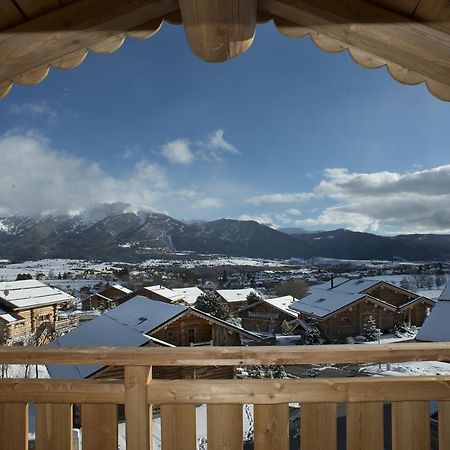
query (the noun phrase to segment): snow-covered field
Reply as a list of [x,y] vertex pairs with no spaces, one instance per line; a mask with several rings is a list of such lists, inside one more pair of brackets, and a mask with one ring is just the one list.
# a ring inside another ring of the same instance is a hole
[[390,367],[385,364],[378,365],[378,364],[364,367],[364,371],[373,376],[427,376],[450,375],[450,363],[435,361],[411,361],[413,362],[391,363]]

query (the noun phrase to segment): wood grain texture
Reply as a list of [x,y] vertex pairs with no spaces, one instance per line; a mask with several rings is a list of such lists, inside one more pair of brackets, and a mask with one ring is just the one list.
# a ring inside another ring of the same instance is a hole
[[238,0],[227,0],[226,2],[219,0],[179,0],[180,10],[186,35],[190,46],[193,53],[205,61],[214,62],[223,62],[239,55],[248,49],[254,38],[256,25],[257,7],[257,0],[242,1]]
[[425,401],[410,401],[408,402],[396,402],[392,404],[392,450],[430,450],[430,419],[429,402]]
[[83,450],[117,450],[118,446],[118,426],[117,405],[109,404],[83,404],[81,409],[82,431],[82,440]]
[[336,450],[337,446],[337,429],[336,404],[326,403],[321,404],[306,404],[302,405],[300,410],[301,422],[301,450]]
[[0,382],[0,403],[22,402],[55,403],[110,403],[123,404],[125,399],[125,392],[124,385],[120,383],[107,383],[90,380],[63,380],[41,379],[2,379]]
[[196,409],[195,405],[161,405],[160,409],[161,417],[161,430],[162,450],[196,450]]
[[0,30],[15,26],[15,25],[19,24],[25,20],[25,17],[21,13],[19,9],[17,8],[12,0],[2,0],[0,3]]
[[243,446],[243,409],[242,405],[208,405],[207,410],[207,428],[208,450],[242,450]]
[[308,28],[376,56],[397,64],[420,74],[428,78],[445,84],[450,85],[450,34],[409,18],[374,5],[362,0],[345,0],[338,2],[331,0],[261,0],[260,7],[264,10],[284,19],[297,23],[302,27]]
[[368,346],[354,345],[293,346],[279,347],[274,346],[260,347],[191,347],[165,348],[106,347],[88,348],[72,347],[69,352],[66,348],[22,347],[0,347],[0,364],[33,364],[121,366],[150,366],[215,366],[258,365],[263,364],[276,365],[346,363],[422,361],[434,360],[439,361],[450,361],[450,343],[409,343],[407,344],[376,344]]
[[139,366],[130,366],[125,368],[125,406],[126,428],[126,442],[127,448],[134,450],[149,450],[151,447],[151,406],[148,406],[146,386],[151,378],[151,368]]
[[181,403],[186,404],[198,403],[221,404],[251,403],[256,404],[274,404],[294,402],[303,403],[322,403],[333,402],[338,403],[373,402],[417,400],[447,400],[450,396],[450,376],[441,376],[435,377],[424,376],[420,377],[382,377],[296,379],[278,380],[236,380],[206,380],[202,379],[192,380],[154,380],[148,387],[148,395],[155,404],[177,404]]
[[64,404],[35,404],[36,435],[35,450],[48,450],[52,449],[65,450],[72,450],[72,425],[73,421],[72,412],[72,405]]
[[254,446],[255,450],[289,450],[289,404],[278,404],[276,405],[254,405]]
[[450,450],[450,401],[440,401],[439,404],[438,418],[439,418],[438,430],[439,434],[439,450]]
[[2,450],[28,450],[28,408],[27,404],[19,404],[0,404],[0,441]]
[[80,0],[9,29],[7,33],[0,34],[0,82],[12,79],[27,72],[35,69],[74,52],[85,49],[90,46],[132,29],[177,9],[177,0],[98,0],[94,2],[90,0]]
[[383,418],[384,414],[383,407],[383,403],[352,403],[347,405],[346,427],[347,439],[347,450],[384,450],[384,427]]

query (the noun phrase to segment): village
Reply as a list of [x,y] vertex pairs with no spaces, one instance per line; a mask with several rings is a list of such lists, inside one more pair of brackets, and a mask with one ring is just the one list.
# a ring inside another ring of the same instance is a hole
[[[19,265],[3,264],[3,276],[10,280],[0,282],[0,316],[1,346],[43,346],[48,348],[81,347],[153,347],[157,348],[243,346],[317,346],[329,344],[359,344],[433,342],[450,339],[441,315],[450,300],[450,291],[445,289],[447,267],[442,264],[431,263],[405,267],[386,263],[351,268],[355,271],[334,273],[330,267],[318,267],[311,264],[293,267],[222,267],[216,268],[196,285],[188,285],[185,271],[161,266],[148,272],[151,281],[160,280],[161,284],[143,283],[144,273],[135,268],[103,263],[86,268],[86,263],[63,261],[44,261]],[[450,363],[436,362],[377,365],[364,364],[272,365],[249,366],[153,367],[153,377],[157,379],[286,379],[307,378],[450,374]],[[1,365],[1,378],[20,376],[36,378],[108,380],[112,378],[124,380],[124,368],[112,366],[17,366]],[[244,445],[253,445],[253,410],[247,408],[244,433]],[[292,446],[299,437],[298,407],[290,408]],[[79,418],[80,411],[74,408],[74,429],[82,428]],[[196,439],[200,449],[207,438],[200,433]],[[154,420],[158,423],[161,409],[154,407]],[[161,444],[161,436],[154,435],[155,449]],[[125,438],[120,433],[120,422],[125,417],[119,412],[119,440]],[[81,438],[77,434],[74,442],[81,447]],[[206,412],[199,407],[200,416]]]

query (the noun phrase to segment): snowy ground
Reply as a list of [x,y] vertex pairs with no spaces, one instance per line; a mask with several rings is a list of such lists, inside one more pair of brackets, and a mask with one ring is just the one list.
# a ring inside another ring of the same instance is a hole
[[381,368],[378,364],[363,367],[363,371],[368,374],[374,376],[427,376],[450,375],[450,363],[435,361],[411,361],[413,362],[391,363],[390,367],[385,364],[381,364]]

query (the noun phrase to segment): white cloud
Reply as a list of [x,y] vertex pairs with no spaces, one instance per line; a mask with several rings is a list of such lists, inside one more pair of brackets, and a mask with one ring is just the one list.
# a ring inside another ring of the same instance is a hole
[[291,208],[287,210],[286,209],[286,214],[293,216],[297,216],[301,215],[301,211],[299,209],[295,208]]
[[142,207],[163,211],[176,211],[180,214],[193,208],[217,208],[220,204],[220,200],[207,195],[200,190],[186,188],[180,189],[172,183],[166,169],[151,161],[143,160],[138,163],[127,173],[120,177],[112,176],[97,164],[53,149],[48,141],[34,134],[8,134],[0,137],[0,215],[23,214],[62,213],[90,208],[99,203],[123,202]]
[[330,225],[342,225],[357,231],[378,231],[382,228],[389,227],[406,233],[415,232],[450,232],[450,164],[439,167],[420,171],[400,173],[387,171],[368,173],[354,173],[342,168],[326,169],[324,173],[324,178],[314,190],[313,194],[317,197],[325,198],[335,203],[320,212],[317,217],[297,221],[296,225],[305,226]]
[[161,153],[169,162],[173,164],[184,165],[189,165],[194,161],[195,157],[190,148],[189,140],[185,139],[177,139],[167,143],[163,145],[161,149]]
[[207,136],[207,140],[203,143],[203,146],[210,149],[215,150],[226,152],[232,154],[238,154],[239,152],[235,147],[224,139],[224,130],[218,129]]
[[38,102],[28,102],[20,104],[12,104],[9,109],[10,113],[21,116],[27,116],[34,120],[35,119],[41,117],[45,117],[51,120],[56,120],[58,116],[57,112],[49,105],[47,101],[43,100]]
[[294,203],[309,200],[315,196],[311,193],[274,193],[272,194],[267,194],[251,197],[246,199],[245,202],[258,206],[264,204],[273,204]]
[[238,155],[239,151],[231,144],[224,139],[224,132],[221,128],[207,135],[204,140],[194,141],[185,138],[181,138],[168,142],[161,147],[161,155],[173,164],[184,165],[189,165],[195,161],[223,162],[225,155]]

